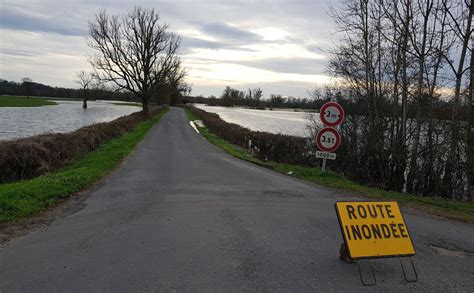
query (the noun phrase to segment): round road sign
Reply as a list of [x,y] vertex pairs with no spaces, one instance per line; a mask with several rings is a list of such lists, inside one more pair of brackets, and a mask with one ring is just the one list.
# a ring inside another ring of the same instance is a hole
[[327,102],[321,107],[320,112],[320,120],[325,124],[323,125],[334,127],[342,123],[345,114],[343,109],[341,105],[337,103],[333,102]]
[[339,132],[333,128],[329,127],[325,127],[319,131],[316,137],[316,143],[318,147],[321,151],[330,153],[335,151],[339,147],[341,140],[341,138]]

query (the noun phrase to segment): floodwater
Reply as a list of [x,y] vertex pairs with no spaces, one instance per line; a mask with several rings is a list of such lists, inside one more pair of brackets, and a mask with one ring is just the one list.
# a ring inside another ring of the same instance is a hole
[[115,119],[141,110],[141,108],[133,106],[115,105],[112,103],[118,101],[88,101],[88,109],[82,109],[82,101],[53,100],[59,105],[35,107],[0,107],[0,140],[8,140],[36,135],[46,133],[64,133],[73,131],[81,127],[97,123],[110,121]]
[[202,104],[195,104],[196,107],[206,111],[218,114],[224,121],[240,125],[254,131],[260,131],[278,134],[290,135],[304,137],[309,137],[310,133],[308,116],[311,114],[307,112],[296,112],[293,110],[259,110],[236,107],[207,106]]

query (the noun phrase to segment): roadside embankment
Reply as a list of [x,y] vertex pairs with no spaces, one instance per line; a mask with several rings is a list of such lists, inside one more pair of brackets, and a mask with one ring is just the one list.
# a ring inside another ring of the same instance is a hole
[[[110,122],[100,123],[84,127],[70,133],[44,134],[26,138],[10,141],[4,141],[0,142],[0,184],[20,180],[30,179],[55,170],[65,166],[78,156],[94,150],[100,145],[127,132],[130,132],[138,124],[145,120],[141,111],[130,115],[119,118]],[[149,115],[154,116],[163,110],[162,108],[155,108]]]
[[[467,222],[474,223],[474,203],[452,200],[436,197],[418,196],[385,190],[356,183],[335,172],[329,171],[322,173],[315,160],[302,155],[308,146],[308,141],[299,140],[286,136],[252,131],[237,125],[225,122],[216,114],[207,112],[187,105],[185,109],[190,120],[202,120],[206,128],[196,126],[201,134],[209,141],[233,156],[273,170],[288,175],[324,186],[344,190],[344,192],[352,192],[373,199],[388,199],[397,201],[404,206],[418,209],[437,216]],[[248,148],[248,139],[252,140],[252,147]]]
[[310,142],[307,138],[256,131],[252,131],[239,125],[226,122],[220,118],[218,114],[210,113],[195,107],[188,107],[210,130],[221,138],[233,144],[250,149],[255,156],[263,160],[270,160],[285,163],[307,165],[314,164],[315,160],[305,155],[310,151]]
[[[141,113],[137,113],[108,122],[82,128],[72,133],[64,135],[43,135],[32,138],[19,141],[8,142],[2,145],[14,159],[10,159],[0,149],[0,154],[4,162],[8,161],[22,169],[28,175],[48,173],[35,178],[11,183],[0,184],[0,223],[9,222],[38,212],[51,205],[57,200],[68,196],[91,186],[117,167],[133,150],[146,134],[160,119],[166,112],[168,108],[158,108],[151,111],[149,119],[145,119]],[[28,172],[28,165],[39,173]],[[56,171],[50,172],[53,167]],[[18,175],[24,175],[18,171]]]

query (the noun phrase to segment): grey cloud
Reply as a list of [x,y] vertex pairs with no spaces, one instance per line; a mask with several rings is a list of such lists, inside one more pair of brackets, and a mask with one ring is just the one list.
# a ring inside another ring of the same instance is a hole
[[263,69],[281,73],[312,74],[323,74],[326,66],[327,60],[323,59],[297,58],[290,58],[286,59],[276,58],[271,58],[267,59],[260,60],[254,61],[243,61],[238,63],[240,64],[261,69]]
[[213,41],[205,40],[188,36],[181,36],[181,53],[185,55],[191,53],[196,49],[210,49],[214,50],[225,49],[230,49],[249,52],[254,52],[257,50],[246,48],[242,48],[237,44],[230,42]]
[[12,56],[19,56],[26,57],[37,56],[38,54],[31,52],[24,51],[20,50],[14,50],[2,49],[2,51],[0,53],[1,54]]
[[192,37],[186,36],[181,36],[182,46],[183,49],[189,50],[195,48],[216,49],[222,48],[228,46],[228,44],[222,42],[214,41],[210,41]]
[[325,41],[322,41],[316,44],[311,44],[305,45],[305,48],[309,51],[315,53],[322,54],[326,54],[331,51],[331,50],[333,46],[334,45],[329,42]]
[[43,17],[36,16],[23,13],[17,9],[12,9],[5,5],[2,9],[0,13],[0,27],[15,30],[32,31],[54,33],[65,35],[79,36],[84,34],[84,31],[75,27],[65,25],[64,23],[57,19],[52,19],[47,16]]
[[207,34],[207,35],[214,36],[220,39],[227,40],[237,41],[242,42],[242,41],[249,42],[255,42],[262,41],[262,37],[257,34],[228,25],[224,23],[212,23],[201,26],[201,31]]

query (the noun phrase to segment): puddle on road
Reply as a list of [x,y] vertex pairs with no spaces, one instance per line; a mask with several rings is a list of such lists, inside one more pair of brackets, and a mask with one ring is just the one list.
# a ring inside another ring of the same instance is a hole
[[304,197],[303,195],[293,191],[285,190],[264,190],[263,193],[264,195],[281,197],[288,198]]
[[438,255],[444,256],[461,258],[472,257],[474,254],[465,251],[452,249],[448,249],[446,248],[440,247],[433,245],[429,245],[429,247],[435,251]]

